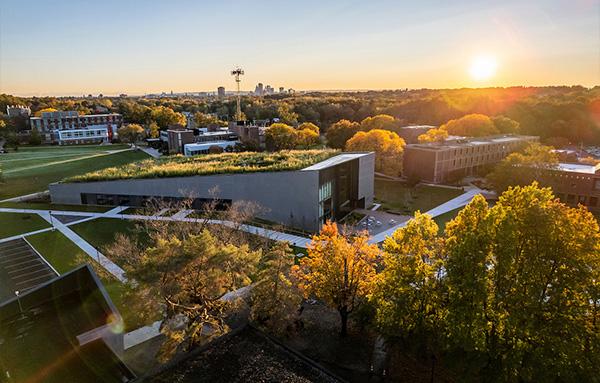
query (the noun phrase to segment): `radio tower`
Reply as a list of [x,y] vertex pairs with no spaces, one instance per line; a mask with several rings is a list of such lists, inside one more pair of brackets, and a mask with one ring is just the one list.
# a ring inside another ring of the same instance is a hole
[[235,69],[231,71],[231,75],[235,76],[235,80],[237,84],[237,99],[236,116],[236,121],[240,121],[242,120],[240,93],[240,84],[241,80],[240,76],[244,74],[244,70],[240,67],[239,66],[235,68]]

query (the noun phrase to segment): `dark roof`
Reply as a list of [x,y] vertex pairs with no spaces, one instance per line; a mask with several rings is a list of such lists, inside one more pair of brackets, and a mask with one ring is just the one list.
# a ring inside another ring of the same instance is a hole
[[97,277],[89,265],[84,265],[74,270],[26,292],[18,299],[14,298],[0,304],[0,381],[9,376],[8,382],[34,381],[55,382],[125,382],[135,377],[107,345],[104,340],[108,338],[115,339],[118,327],[121,321],[120,316]]
[[251,326],[247,326],[238,332],[223,337],[213,342],[198,352],[193,352],[190,356],[147,380],[152,382],[179,383],[204,382],[218,383],[241,382],[322,382],[326,383],[343,382],[341,380],[306,357],[288,349]]

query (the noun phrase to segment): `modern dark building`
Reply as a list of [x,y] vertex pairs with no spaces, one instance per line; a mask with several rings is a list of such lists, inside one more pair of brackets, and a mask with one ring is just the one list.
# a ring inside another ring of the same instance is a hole
[[356,208],[366,208],[372,205],[374,193],[374,153],[343,153],[304,168],[291,171],[262,171],[234,174],[215,174],[162,178],[138,178],[91,182],[55,183],[49,186],[52,203],[106,205],[142,206],[152,200],[158,199],[169,201],[192,199],[194,208],[201,209],[207,201],[218,199],[226,206],[238,201],[252,201],[258,203],[264,210],[259,213],[257,217],[283,225],[316,232],[327,219],[338,220]]
[[521,148],[528,143],[537,142],[540,137],[517,135],[499,135],[484,137],[451,139],[441,143],[410,144],[405,147],[403,158],[403,174],[408,178],[433,183],[453,182],[467,176],[476,174],[489,168],[489,166],[499,162],[509,154]]
[[36,382],[57,383],[72,382],[85,383],[89,382],[122,383],[132,380],[135,376],[119,357],[123,350],[122,319],[98,278],[89,265],[84,265],[34,288],[10,300],[0,303],[0,381],[9,383],[18,382]]

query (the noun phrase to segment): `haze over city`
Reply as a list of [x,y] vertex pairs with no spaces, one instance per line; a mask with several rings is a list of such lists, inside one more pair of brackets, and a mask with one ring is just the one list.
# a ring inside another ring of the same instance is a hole
[[218,87],[235,88],[229,72],[235,65],[242,65],[247,72],[241,89],[252,90],[257,82],[301,90],[374,89],[568,85],[594,86],[600,83],[600,2],[593,0],[512,1],[425,1],[412,3],[391,1],[313,1],[291,2],[269,1],[124,1],[110,0],[101,3],[61,1],[23,1],[14,7],[2,7],[0,14],[0,92],[20,95],[143,94],[147,93],[213,91]]

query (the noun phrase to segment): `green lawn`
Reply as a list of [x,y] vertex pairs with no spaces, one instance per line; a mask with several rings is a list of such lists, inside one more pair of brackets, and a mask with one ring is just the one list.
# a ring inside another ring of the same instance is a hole
[[45,210],[70,211],[93,212],[105,212],[113,208],[112,206],[79,205],[53,204],[49,202],[26,201],[28,202],[0,202],[0,208],[11,208],[24,209]]
[[399,181],[395,181],[375,179],[375,197],[376,201],[382,204],[382,209],[400,214],[411,215],[418,210],[425,212],[445,202],[462,194],[462,190],[441,187],[420,185],[413,187],[409,186],[404,183]]
[[50,226],[48,222],[36,214],[8,213],[0,213],[0,239],[46,228]]
[[442,233],[445,231],[445,227],[447,223],[454,219],[463,208],[459,208],[459,209],[452,210],[436,217],[434,219],[439,228],[439,232]]
[[106,246],[114,242],[115,236],[118,233],[126,234],[129,236],[136,235],[141,242],[147,240],[147,236],[136,229],[136,221],[112,218],[99,218],[97,219],[70,226],[70,228],[92,245],[97,248],[102,249]]
[[[50,183],[59,181],[65,178],[115,166],[122,166],[126,164],[148,158],[143,151],[127,151],[119,153],[88,158],[84,158],[109,150],[117,150],[123,146],[93,146],[86,150],[78,147],[43,147],[37,148],[31,147],[20,149],[19,152],[0,155],[0,166],[3,170],[4,182],[0,184],[0,199],[4,199],[46,190]],[[82,159],[75,161],[60,163],[69,155],[65,153],[73,153],[73,158],[81,157]],[[27,166],[21,166],[18,162],[23,162]],[[54,155],[63,156],[52,159]]]
[[146,323],[134,312],[130,310],[125,298],[126,286],[120,282],[105,271],[99,270],[101,267],[76,245],[62,234],[58,231],[50,231],[26,237],[31,244],[59,273],[63,274],[84,263],[90,263],[101,279],[109,295],[123,317],[125,322],[126,332],[151,323]]

